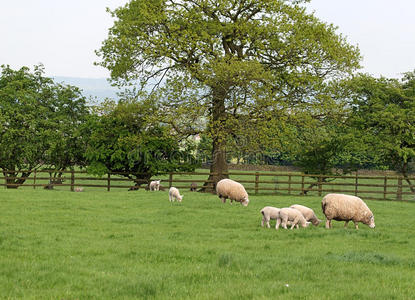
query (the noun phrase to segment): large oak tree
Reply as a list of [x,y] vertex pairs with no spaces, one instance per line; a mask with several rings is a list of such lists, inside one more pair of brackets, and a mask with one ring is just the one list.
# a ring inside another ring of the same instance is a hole
[[200,124],[207,124],[207,130],[212,140],[212,161],[211,172],[219,174],[210,179],[216,181],[226,176],[226,142],[234,133],[246,133],[251,147],[255,147],[264,142],[277,141],[284,130],[284,119],[289,117],[294,108],[315,112],[332,100],[325,96],[326,83],[346,76],[359,67],[360,54],[357,48],[348,44],[344,37],[336,33],[336,27],[321,21],[305,10],[306,0],[289,1],[276,0],[133,0],[112,12],[115,22],[101,48],[97,53],[101,58],[98,64],[109,69],[115,84],[124,85],[138,81],[144,86],[152,85],[152,94],[158,101],[160,109],[157,117],[173,126],[178,134],[187,135],[195,134],[206,128]]

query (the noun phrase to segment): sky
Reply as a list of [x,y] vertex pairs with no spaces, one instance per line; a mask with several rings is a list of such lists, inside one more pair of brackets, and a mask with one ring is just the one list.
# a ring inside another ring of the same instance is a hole
[[[107,70],[92,63],[99,60],[94,51],[99,49],[114,21],[106,10],[108,6],[111,10],[125,4],[128,0],[73,0],[69,1],[57,0],[0,0],[0,64],[7,64],[16,69],[25,66],[31,67],[41,62],[45,67],[46,76],[58,76],[92,78],[105,78],[110,75]],[[307,6],[320,20],[338,26],[338,33],[346,37],[348,42],[359,47],[363,58],[361,71],[376,76],[399,78],[402,73],[415,70],[415,0],[313,0]]]

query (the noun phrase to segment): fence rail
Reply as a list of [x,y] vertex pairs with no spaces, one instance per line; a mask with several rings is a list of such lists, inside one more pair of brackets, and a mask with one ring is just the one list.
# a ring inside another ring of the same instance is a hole
[[[404,178],[400,176],[360,176],[359,174],[342,176],[302,174],[304,173],[268,172],[253,172],[231,171],[226,174],[231,178],[241,182],[250,193],[296,195],[304,195],[309,194],[321,196],[325,193],[333,192],[340,193],[346,193],[364,197],[365,199],[405,201],[415,201],[415,194],[411,184],[415,180],[415,176]],[[124,176],[131,175],[137,176],[146,174],[133,174],[118,172],[113,172],[100,176],[93,176],[84,171],[67,170],[63,171],[50,170],[20,171],[19,174],[27,174],[20,178],[15,171],[1,170],[0,185],[6,188],[30,187],[35,188],[39,187],[48,188],[69,188],[73,192],[76,187],[105,188],[109,191],[114,188],[123,188],[127,189],[136,187],[136,184],[147,186],[148,180],[144,179],[132,179]],[[161,174],[156,179],[162,179],[162,184],[165,188],[173,186],[184,189],[190,188],[190,183],[196,183],[198,187],[205,186],[208,190],[213,191],[213,182],[207,179],[209,175],[217,175],[207,172],[177,172],[173,173]],[[54,177],[58,173],[61,177]],[[406,179],[410,180],[409,184]]]

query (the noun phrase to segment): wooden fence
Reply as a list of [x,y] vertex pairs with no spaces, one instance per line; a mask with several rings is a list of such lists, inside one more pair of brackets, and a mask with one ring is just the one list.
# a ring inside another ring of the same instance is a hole
[[[367,199],[405,201],[415,201],[415,194],[411,191],[410,186],[403,177],[387,175],[383,176],[372,176],[355,174],[346,176],[312,175],[300,173],[262,172],[239,172],[229,171],[229,177],[242,183],[249,193],[260,194],[275,194],[296,196],[301,195],[310,195],[321,196],[327,193],[345,193],[363,197]],[[103,176],[93,176],[84,171],[65,171],[45,170],[27,171],[28,177],[17,177],[10,171],[3,171],[0,180],[0,186],[12,188],[22,187],[43,188],[68,188],[73,192],[76,187],[105,189],[109,191],[117,188],[129,189],[134,187],[136,182],[142,183],[142,189],[148,184],[147,180],[133,180],[125,177],[126,173],[110,173]],[[199,189],[205,184],[213,192],[213,182],[207,180],[210,172],[178,172],[159,175],[155,178],[162,180],[162,187],[167,188],[174,186],[183,190],[190,189],[190,183],[196,183]],[[24,184],[16,184],[10,182],[19,179],[25,179]],[[53,177],[57,172],[61,173],[61,178]],[[410,177],[410,181],[415,181],[415,177]]]

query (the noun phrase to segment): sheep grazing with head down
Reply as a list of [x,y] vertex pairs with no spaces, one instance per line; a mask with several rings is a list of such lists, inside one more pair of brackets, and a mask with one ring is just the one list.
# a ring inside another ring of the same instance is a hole
[[327,194],[322,200],[322,208],[323,212],[326,217],[326,228],[332,228],[331,220],[345,221],[344,227],[346,228],[349,221],[353,221],[357,230],[358,228],[358,222],[361,222],[367,225],[371,228],[375,228],[374,215],[365,203],[358,197],[349,195],[341,194]]
[[314,226],[318,226],[320,224],[321,220],[319,220],[312,209],[308,207],[302,205],[295,204],[290,206],[290,208],[293,208],[299,210],[303,215],[306,220],[307,221],[311,222]]
[[277,231],[279,229],[279,225],[281,224],[283,228],[287,229],[287,224],[288,226],[290,221],[291,222],[291,226],[290,230],[294,228],[294,226],[298,229],[300,223],[301,227],[308,227],[310,223],[311,222],[307,222],[303,215],[299,210],[292,208],[281,208],[279,212],[277,219],[276,227]]
[[244,206],[248,206],[249,202],[248,195],[243,185],[233,180],[229,179],[222,179],[217,183],[216,187],[216,191],[218,196],[222,201],[224,203],[225,203],[227,198],[231,199],[230,200],[231,205],[233,200],[241,203]]
[[157,180],[155,181],[151,181],[149,185],[149,190],[152,191],[159,191],[160,189],[160,181],[162,180]]
[[183,198],[183,195],[180,195],[179,190],[177,188],[173,187],[172,186],[169,190],[169,201],[172,202],[176,200],[179,202],[181,202]]

